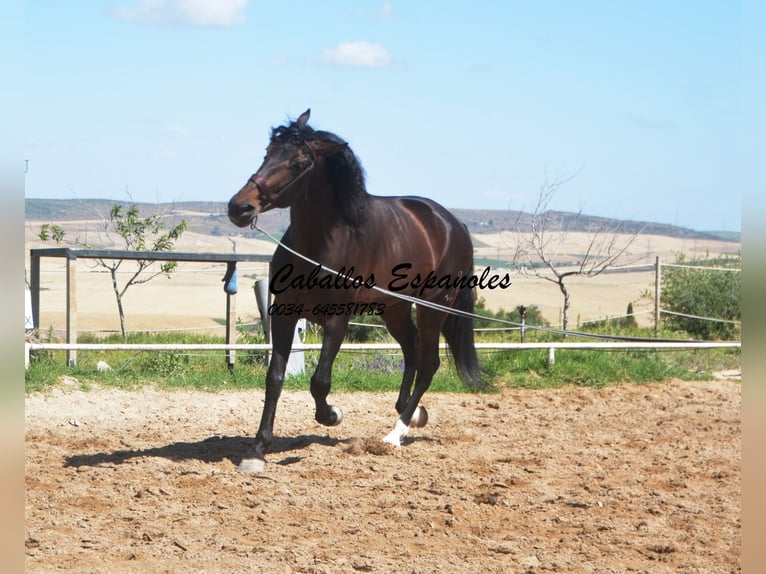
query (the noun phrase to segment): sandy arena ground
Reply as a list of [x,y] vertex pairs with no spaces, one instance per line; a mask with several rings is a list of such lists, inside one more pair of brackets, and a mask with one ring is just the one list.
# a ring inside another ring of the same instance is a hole
[[414,430],[401,449],[393,450],[378,441],[394,423],[394,393],[330,395],[346,414],[342,425],[328,429],[313,422],[313,403],[308,392],[285,392],[278,409],[274,450],[262,475],[239,474],[234,470],[258,423],[263,393],[217,393],[96,390],[85,393],[64,382],[47,395],[33,394],[26,397],[26,572],[148,573],[169,572],[385,573],[680,572],[728,573],[741,571],[741,385],[738,379],[644,385],[621,385],[602,389],[508,390],[492,395],[425,394],[431,419],[427,427]]

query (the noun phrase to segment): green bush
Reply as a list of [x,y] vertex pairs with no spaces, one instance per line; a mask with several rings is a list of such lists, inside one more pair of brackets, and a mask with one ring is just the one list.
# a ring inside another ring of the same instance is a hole
[[[663,270],[661,294],[661,307],[665,310],[686,315],[729,321],[741,321],[741,272],[681,267],[665,266]],[[741,338],[740,324],[735,323],[700,319],[678,315],[664,314],[663,319],[665,326],[672,329],[683,330],[693,337],[705,340],[729,340]],[[741,256],[724,256],[713,259],[688,259],[682,254],[678,254],[675,261],[676,265],[741,269]]]
[[[490,340],[520,340],[519,327],[515,327],[490,319],[497,319],[520,325],[522,321],[519,306],[507,311],[501,308],[497,311],[488,310],[484,298],[477,298],[474,311],[478,315],[488,317],[488,320],[474,320],[474,329],[482,329],[505,328],[511,329],[503,337],[494,331]],[[536,305],[526,306],[525,325],[530,327],[526,331],[526,340],[537,340],[550,338],[546,333],[535,331],[532,327],[536,326],[547,327],[551,324],[544,319],[540,310]]]

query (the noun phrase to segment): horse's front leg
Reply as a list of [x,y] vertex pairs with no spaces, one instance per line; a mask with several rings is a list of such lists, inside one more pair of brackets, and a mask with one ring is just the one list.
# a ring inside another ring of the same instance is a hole
[[319,361],[310,383],[310,390],[315,402],[315,418],[317,422],[327,426],[334,426],[342,422],[342,412],[339,408],[329,405],[326,400],[331,388],[331,378],[332,366],[344,338],[349,320],[349,316],[333,316],[327,320],[323,327],[324,332]]
[[286,365],[291,350],[294,332],[297,321],[297,316],[283,316],[275,315],[272,319],[272,353],[266,377],[265,400],[260,424],[253,447],[245,456],[238,467],[238,471],[249,472],[262,472],[265,465],[265,456],[272,444],[274,423],[277,404],[283,387]]

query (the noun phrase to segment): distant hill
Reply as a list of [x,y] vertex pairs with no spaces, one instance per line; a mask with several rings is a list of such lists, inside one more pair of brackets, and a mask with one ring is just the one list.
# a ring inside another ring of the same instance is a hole
[[[683,227],[660,223],[623,220],[566,212],[550,211],[550,230],[567,227],[572,231],[588,231],[594,229],[619,229],[624,233],[632,234],[641,231],[646,234],[692,239],[715,239],[729,241],[740,241],[741,232],[707,231],[698,231]],[[254,231],[237,229],[227,219],[225,202],[206,202],[190,201],[170,204],[136,202],[140,213],[149,214],[158,211],[166,211],[171,221],[186,219],[190,231],[219,236],[235,235],[257,235]],[[135,202],[118,200],[98,199],[49,199],[25,198],[25,220],[30,221],[59,222],[78,220],[96,220],[106,217],[114,204],[129,205]],[[451,209],[453,213],[474,233],[490,233],[530,227],[531,214],[511,210]],[[259,226],[271,233],[282,233],[290,223],[288,210],[275,210],[259,216]]]
[[[571,231],[590,231],[597,229],[619,230],[623,233],[632,234],[640,232],[644,234],[693,239],[723,239],[729,241],[739,241],[739,233],[725,237],[719,236],[716,232],[698,231],[689,228],[659,223],[616,219],[570,212],[548,211],[549,229],[554,230],[565,228]],[[452,212],[473,232],[495,232],[506,231],[518,228],[522,230],[529,229],[532,221],[532,215],[524,212],[505,210],[483,210],[453,209]]]
[[712,237],[725,241],[737,242],[741,242],[741,232],[737,231],[705,231],[705,233]]
[[125,206],[135,203],[141,213],[152,213],[170,208],[171,211],[191,211],[206,214],[226,214],[226,204],[218,202],[184,202],[171,204],[167,203],[147,203],[105,199],[47,199],[25,198],[25,219],[37,221],[64,221],[98,219],[100,214],[108,215],[113,205],[118,204]]

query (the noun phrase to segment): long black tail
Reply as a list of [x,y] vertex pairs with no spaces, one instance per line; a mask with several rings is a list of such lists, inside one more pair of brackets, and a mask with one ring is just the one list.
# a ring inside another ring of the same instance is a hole
[[[486,382],[482,376],[479,362],[474,342],[473,319],[467,317],[449,314],[442,329],[442,333],[446,340],[453,356],[458,374],[462,381],[471,388],[478,389],[486,387]],[[463,287],[459,292],[454,308],[471,313],[474,311],[474,290]]]

